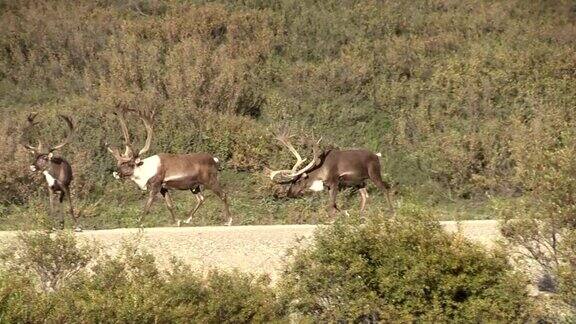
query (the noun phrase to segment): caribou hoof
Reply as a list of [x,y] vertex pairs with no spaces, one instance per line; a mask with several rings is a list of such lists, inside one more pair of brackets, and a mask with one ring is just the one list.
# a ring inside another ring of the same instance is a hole
[[177,228],[178,227],[182,227],[181,226],[182,221],[180,220],[179,219],[176,223]]
[[232,220],[233,222],[232,218],[229,218],[228,222],[224,225],[227,226],[231,226],[232,224]]
[[79,226],[78,226],[74,228],[73,231],[79,233],[79,232],[83,232],[83,229]]

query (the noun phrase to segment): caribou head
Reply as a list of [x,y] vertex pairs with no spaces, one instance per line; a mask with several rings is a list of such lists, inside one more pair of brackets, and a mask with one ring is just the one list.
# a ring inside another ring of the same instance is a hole
[[125,148],[122,154],[118,148],[112,148],[107,142],[105,145],[108,151],[113,155],[117,162],[118,171],[113,172],[114,177],[117,179],[125,179],[131,177],[134,173],[134,169],[144,164],[141,158],[149,149],[151,144],[153,131],[152,126],[152,121],[155,113],[147,114],[138,111],[138,115],[143,122],[147,135],[144,147],[137,152],[133,150],[130,136],[125,117],[127,112],[133,112],[133,110],[127,109],[121,109],[120,111],[114,112],[117,118],[124,138],[124,144]]
[[[48,168],[53,157],[53,152],[63,147],[69,143],[74,133],[74,128],[71,120],[68,116],[60,115],[59,116],[66,124],[69,129],[68,134],[64,140],[55,146],[46,146],[40,139],[35,146],[30,144],[22,138],[21,143],[24,147],[30,151],[34,156],[33,162],[30,166],[30,170],[36,172],[43,172]],[[23,131],[23,135],[27,134],[31,128],[38,124],[34,121],[38,113],[30,113],[27,118],[27,125]]]

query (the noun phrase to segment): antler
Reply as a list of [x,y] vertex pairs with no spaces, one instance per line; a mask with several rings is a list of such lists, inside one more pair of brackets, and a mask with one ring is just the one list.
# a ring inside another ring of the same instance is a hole
[[125,150],[123,156],[126,157],[132,157],[133,155],[133,151],[131,147],[131,140],[128,128],[126,123],[125,116],[126,112],[130,110],[127,108],[122,108],[121,110],[114,113],[117,116],[121,129],[124,138]]
[[143,122],[146,129],[146,133],[147,135],[144,147],[138,152],[138,156],[140,156],[146,153],[149,149],[151,145],[153,130],[153,119],[155,114],[155,110],[150,113],[146,113],[138,112],[139,117],[141,118]]
[[313,156],[312,161],[311,161],[303,168],[294,174],[293,177],[296,177],[306,172],[316,165],[318,163],[320,158],[320,154],[321,154],[319,145],[322,139],[322,137],[320,137],[313,145]]
[[67,125],[69,129],[69,133],[68,134],[64,141],[57,145],[50,148],[49,151],[50,152],[57,150],[63,147],[69,143],[74,133],[74,127],[70,117],[63,115],[59,115],[59,117],[63,119]]
[[283,174],[288,175],[294,173],[298,168],[301,164],[305,162],[297,151],[289,141],[290,135],[286,132],[276,136],[275,139],[277,140],[286,147],[287,147],[290,152],[295,156],[297,161],[294,165],[291,170],[286,169],[284,170],[280,170],[270,171],[270,177],[273,181],[278,174]]
[[[128,159],[138,157],[144,154],[149,150],[152,141],[153,127],[153,120],[156,112],[146,113],[125,107],[120,109],[114,113],[118,119],[124,139],[125,147],[125,151],[122,155],[118,149],[111,148],[109,144],[105,142],[105,146],[110,153],[112,153],[117,160]],[[125,117],[128,112],[137,113],[142,120],[144,124],[147,133],[145,144],[135,156],[131,147],[131,140]]]
[[35,153],[41,152],[43,148],[43,143],[39,140],[37,146],[33,146],[25,141],[24,140],[23,136],[33,127],[37,124],[34,120],[38,114],[37,112],[32,112],[34,113],[30,113],[27,117],[27,124],[24,128],[22,133],[21,144],[21,145]]
[[112,148],[108,142],[104,144],[106,148],[115,158],[115,159],[119,161],[124,160],[130,160],[133,156],[133,152],[131,148],[131,141],[129,131],[125,119],[125,115],[129,110],[128,108],[122,107],[122,109],[119,104],[116,106],[117,110],[113,113],[117,118],[123,135],[125,148],[124,153],[125,154],[121,154],[119,148]]
[[276,137],[282,144],[288,148],[291,153],[295,156],[297,160],[295,164],[291,170],[280,170],[270,171],[270,176],[271,180],[276,181],[275,179],[278,175],[282,175],[282,178],[288,178],[278,181],[279,183],[283,183],[291,181],[298,176],[306,172],[316,165],[318,161],[320,153],[319,150],[319,144],[322,138],[317,141],[313,148],[313,157],[311,161],[303,168],[299,170],[298,169],[307,159],[302,159],[300,155],[287,139],[291,136],[286,135],[288,134],[283,134]]
[[116,148],[111,148],[109,144],[110,143],[105,143],[104,145],[109,152],[118,160],[121,160],[123,158],[118,149]]

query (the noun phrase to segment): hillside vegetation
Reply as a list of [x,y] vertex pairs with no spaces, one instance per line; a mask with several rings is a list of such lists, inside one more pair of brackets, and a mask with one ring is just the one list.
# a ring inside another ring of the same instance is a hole
[[[55,1],[0,0],[0,105],[2,116],[0,123],[0,228],[39,227],[45,222],[47,201],[44,180],[28,173],[29,154],[17,144],[26,115],[32,111],[39,111],[45,126],[29,136],[58,142],[64,129],[55,114],[72,114],[78,130],[73,142],[61,153],[71,161],[75,172],[74,195],[87,227],[98,228],[134,225],[144,197],[132,184],[114,182],[110,174],[115,162],[102,145],[107,141],[121,145],[121,134],[111,113],[118,103],[135,109],[156,111],[155,130],[151,152],[210,152],[223,161],[223,180],[238,224],[298,223],[324,220],[325,194],[291,202],[271,195],[274,189],[261,172],[263,167],[280,168],[291,164],[291,158],[271,137],[280,129],[291,129],[298,145],[304,136],[322,135],[326,143],[344,148],[361,147],[381,152],[385,178],[397,184],[401,199],[463,217],[481,217],[490,197],[506,201],[573,185],[575,151],[576,86],[576,4],[572,1],[479,1],[467,0],[365,1],[254,0],[234,1],[147,1],[143,0]],[[222,224],[219,201],[209,198],[194,224]],[[146,219],[146,225],[168,224],[169,216],[159,201],[155,213]],[[191,208],[196,199],[183,192],[175,197],[180,212]],[[385,205],[384,198],[372,194],[368,208],[374,212]],[[143,129],[137,119],[131,119],[131,127],[143,143]],[[357,196],[344,194],[346,208],[357,209]],[[574,205],[570,189],[557,201]]]

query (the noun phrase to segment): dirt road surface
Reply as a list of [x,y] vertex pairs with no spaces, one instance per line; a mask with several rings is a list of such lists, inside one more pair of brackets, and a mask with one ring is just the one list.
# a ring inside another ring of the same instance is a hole
[[[205,272],[212,268],[228,270],[236,268],[241,271],[257,274],[269,274],[274,281],[277,277],[282,266],[288,249],[298,244],[305,244],[309,242],[317,225],[264,225],[260,226],[202,227],[179,227],[147,228],[140,230],[136,228],[88,231],[76,234],[85,242],[96,242],[101,245],[106,253],[114,254],[124,242],[135,243],[154,254],[160,266],[166,266],[172,257],[177,257],[194,269]],[[441,222],[445,229],[451,232],[458,231],[471,240],[478,242],[490,248],[501,237],[498,230],[498,222],[494,220],[476,220],[478,221],[446,222]],[[18,232],[0,232],[0,245],[6,244],[16,236]]]

